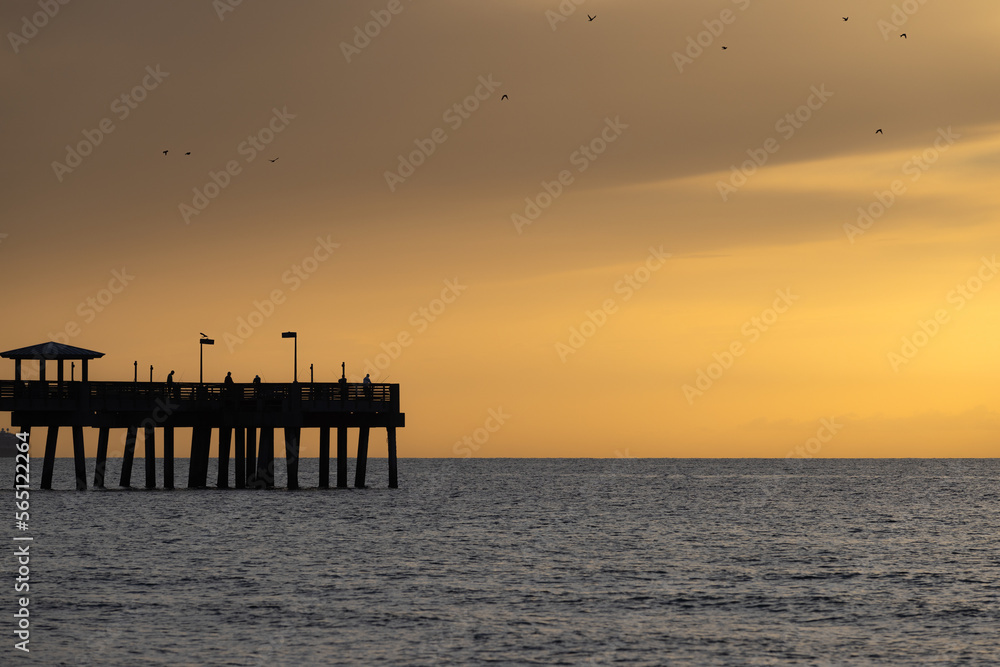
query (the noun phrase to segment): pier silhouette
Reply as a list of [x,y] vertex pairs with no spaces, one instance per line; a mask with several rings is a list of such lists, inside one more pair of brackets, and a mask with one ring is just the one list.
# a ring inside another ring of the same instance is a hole
[[[344,377],[334,383],[206,383],[160,382],[90,382],[87,362],[105,356],[99,352],[51,342],[0,353],[0,357],[15,360],[15,380],[0,380],[0,411],[11,413],[11,424],[28,433],[33,427],[47,427],[41,487],[50,490],[60,427],[71,427],[77,490],[87,490],[83,427],[99,429],[94,487],[104,488],[110,429],[126,429],[120,487],[130,487],[138,431],[143,430],[146,488],[156,488],[155,431],[160,428],[163,440],[163,487],[173,489],[175,428],[192,428],[188,488],[206,488],[212,429],[218,429],[219,457],[217,488],[228,488],[230,458],[235,462],[235,488],[274,488],[275,429],[283,429],[288,489],[298,489],[299,442],[303,428],[319,428],[320,450],[319,488],[330,488],[331,429],[336,428],[336,488],[347,488],[348,428],[359,429],[354,488],[365,488],[369,436],[372,428],[386,428],[388,443],[389,488],[397,488],[396,429],[405,426],[405,415],[400,411],[399,384],[349,383]],[[63,367],[66,360],[81,361],[81,380],[65,380]],[[22,362],[26,360],[39,362],[38,380],[22,380]],[[57,363],[57,380],[46,380],[46,361]]]

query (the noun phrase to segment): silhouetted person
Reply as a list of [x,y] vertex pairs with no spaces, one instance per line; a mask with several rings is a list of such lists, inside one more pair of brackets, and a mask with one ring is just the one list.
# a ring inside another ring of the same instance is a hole
[[224,384],[228,387],[234,385],[234,380],[232,379],[231,372],[227,372],[227,376],[224,380]]
[[168,374],[166,380],[166,386],[168,398],[169,397],[173,398],[175,394],[175,388],[173,378],[175,371],[171,370]]
[[259,374],[254,376],[253,382],[254,394],[255,398],[259,393],[260,388],[261,384],[261,379]]
[[372,387],[372,383],[370,379],[370,374],[366,374],[365,378],[363,380],[363,387],[365,398],[371,401],[373,392]]

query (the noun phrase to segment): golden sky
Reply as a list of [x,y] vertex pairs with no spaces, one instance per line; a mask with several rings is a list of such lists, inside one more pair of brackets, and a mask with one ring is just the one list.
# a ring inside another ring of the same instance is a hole
[[299,333],[299,378],[334,381],[342,360],[355,380],[377,364],[373,377],[400,383],[407,426],[399,436],[402,456],[903,456],[996,456],[1000,362],[1000,219],[999,7],[985,0],[624,2],[407,0],[366,2],[215,0],[48,2],[9,0],[0,9],[6,44],[2,49],[0,257],[5,272],[3,350],[54,339],[107,353],[91,367],[94,380],[130,379],[137,359],[141,374],[197,381],[199,331],[218,341],[205,355],[206,379],[289,381],[292,350],[282,331]]

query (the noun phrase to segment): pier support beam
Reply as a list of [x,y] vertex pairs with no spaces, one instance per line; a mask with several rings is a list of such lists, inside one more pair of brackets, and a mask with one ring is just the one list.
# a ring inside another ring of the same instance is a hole
[[388,453],[388,464],[389,488],[398,488],[397,469],[396,427],[387,427]]
[[257,459],[257,467],[256,480],[257,488],[265,487],[269,489],[274,487],[274,427],[262,427],[260,430],[260,446]]
[[348,454],[347,431],[347,427],[341,426],[337,426],[337,488],[347,488],[347,458]]
[[330,427],[321,427],[320,432],[319,457],[319,488],[329,488],[330,442]]
[[82,426],[73,426],[72,430],[76,484],[77,490],[87,490],[84,438]]
[[242,426],[235,429],[235,441],[234,445],[235,461],[235,489],[243,489],[246,485],[245,444],[245,438],[246,432]]
[[47,429],[47,435],[44,456],[41,489],[51,489],[55,457],[58,435],[58,426],[49,426]]
[[355,488],[365,488],[365,483],[367,460],[369,437],[370,428],[367,426],[360,427],[356,465]]
[[254,488],[254,482],[256,475],[257,437],[257,430],[253,427],[248,427],[246,431],[246,484],[248,488]]
[[145,484],[145,488],[150,489],[156,489],[156,470],[155,447],[155,427],[151,424],[144,424],[144,441],[145,473],[146,479]]
[[192,439],[188,488],[205,488],[207,484],[207,473],[211,434],[211,427],[195,426],[192,431]]
[[164,442],[163,461],[163,465],[164,489],[174,489],[174,427],[168,426],[163,429]]
[[119,486],[124,487],[130,487],[131,477],[137,434],[137,426],[129,426],[127,430],[126,440],[121,472],[120,482]]
[[219,452],[218,463],[217,488],[224,489],[228,488],[230,448],[232,440],[232,433],[233,429],[229,427],[219,427]]
[[299,489],[298,478],[299,454],[299,445],[301,428],[296,427],[284,427],[287,482],[287,490],[295,490]]
[[97,453],[96,463],[95,467],[94,484],[94,488],[104,488],[107,454],[110,428],[105,427],[101,427],[99,431]]

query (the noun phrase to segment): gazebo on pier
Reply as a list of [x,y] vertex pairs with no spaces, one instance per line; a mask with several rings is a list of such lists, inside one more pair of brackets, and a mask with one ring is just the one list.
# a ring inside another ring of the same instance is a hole
[[78,360],[82,362],[81,381],[88,381],[88,360],[104,357],[104,353],[94,351],[50,341],[40,344],[8,351],[0,353],[0,358],[14,359],[15,363],[15,380],[22,381],[22,360],[37,360],[39,364],[39,381],[46,382],[46,361],[57,361],[57,382],[64,382],[64,360]]

